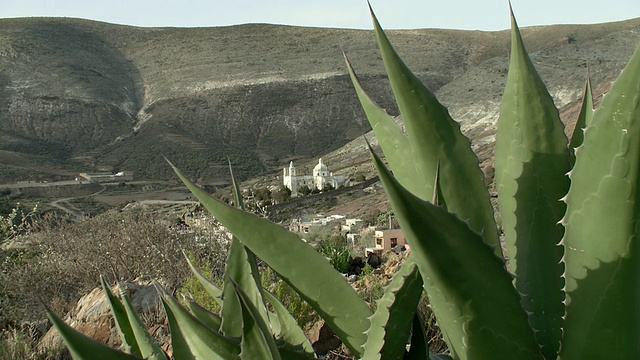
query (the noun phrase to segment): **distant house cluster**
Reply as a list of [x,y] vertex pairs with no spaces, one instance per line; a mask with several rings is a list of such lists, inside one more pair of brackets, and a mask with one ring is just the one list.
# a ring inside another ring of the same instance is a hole
[[291,161],[289,167],[283,169],[283,185],[291,190],[291,196],[294,197],[299,196],[301,188],[305,186],[311,189],[323,190],[328,186],[335,188],[349,185],[349,180],[343,176],[334,176],[320,158],[318,164],[314,167],[312,175],[297,175],[293,161]]
[[409,246],[406,241],[403,231],[400,229],[375,230],[375,227],[367,227],[365,223],[362,219],[354,218],[347,218],[342,215],[331,215],[327,216],[319,215],[312,215],[293,220],[289,227],[290,231],[306,234],[314,227],[323,227],[338,230],[346,237],[348,246],[353,246],[364,233],[370,232],[374,232],[374,236],[375,246],[365,248],[365,255],[372,253],[379,256],[388,251],[393,251],[397,253],[402,253],[407,250]]
[[343,215],[330,215],[328,216],[317,215],[309,217],[305,217],[298,219],[296,219],[291,223],[290,228],[291,231],[297,232],[305,234],[309,233],[310,228],[315,227],[313,226],[332,228],[340,228],[345,221],[353,220],[355,219],[348,219]]
[[114,174],[109,172],[97,173],[80,173],[80,178],[76,179],[79,181],[81,178],[90,182],[118,182],[133,181],[133,172],[123,171]]

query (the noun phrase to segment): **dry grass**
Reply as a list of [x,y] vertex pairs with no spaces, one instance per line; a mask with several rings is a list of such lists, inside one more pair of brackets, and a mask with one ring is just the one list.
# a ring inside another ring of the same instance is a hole
[[39,224],[33,233],[18,240],[26,247],[9,252],[0,265],[0,329],[14,327],[19,323],[37,321],[46,318],[41,299],[59,314],[65,313],[82,295],[99,285],[99,276],[103,275],[109,283],[132,280],[143,277],[149,277],[160,280],[170,289],[176,289],[190,274],[181,250],[191,253],[200,263],[208,263],[213,273],[222,273],[227,251],[218,240],[216,235],[204,229],[193,231],[178,231],[172,227],[172,222],[161,216],[137,211],[110,211],[97,217],[75,224],[62,223],[51,219]]

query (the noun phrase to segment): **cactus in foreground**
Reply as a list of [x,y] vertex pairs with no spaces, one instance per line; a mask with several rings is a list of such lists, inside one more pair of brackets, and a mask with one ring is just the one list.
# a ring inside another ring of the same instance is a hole
[[[376,154],[371,154],[396,215],[413,252],[387,289],[374,314],[326,260],[295,235],[266,220],[228,206],[208,196],[175,168],[177,174],[210,212],[234,234],[222,290],[191,269],[223,310],[217,315],[192,304],[186,309],[161,290],[171,329],[175,359],[307,359],[315,357],[304,335],[278,300],[259,286],[255,258],[263,259],[324,318],[357,359],[531,359],[640,358],[639,275],[638,253],[640,130],[640,49],[636,52],[595,114],[588,81],[579,126],[570,142],[566,137],[555,106],[527,54],[512,14],[511,60],[496,140],[496,174],[510,273],[499,245],[496,226],[478,162],[460,128],[447,111],[401,61],[374,16],[375,31],[394,94],[407,129],[406,137],[390,116],[368,97],[347,59],[347,65],[358,96],[393,172],[393,176]],[[94,358],[99,352],[104,359],[162,357],[143,330],[124,296],[123,303],[109,296],[128,354],[112,350],[85,338],[49,313],[76,358]],[[451,354],[431,354],[414,312],[424,287]],[[405,345],[412,331],[410,349]]]

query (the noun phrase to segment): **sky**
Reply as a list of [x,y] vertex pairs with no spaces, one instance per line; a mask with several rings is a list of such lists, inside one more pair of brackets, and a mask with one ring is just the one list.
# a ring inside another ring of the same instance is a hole
[[[224,26],[249,23],[263,23],[335,28],[372,29],[366,0],[116,0],[0,0],[0,18],[43,16],[70,17],[89,19],[119,24],[148,27],[201,27]],[[509,28],[508,0],[371,0],[372,5],[383,27],[387,29],[410,29],[435,28],[494,31]],[[640,0],[511,0],[520,27],[539,25],[560,24],[588,24],[624,20],[640,16]]]

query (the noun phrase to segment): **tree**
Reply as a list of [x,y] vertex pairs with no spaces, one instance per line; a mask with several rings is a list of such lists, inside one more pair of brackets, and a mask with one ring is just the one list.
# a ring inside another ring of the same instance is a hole
[[389,210],[390,211],[380,212],[378,215],[376,221],[376,229],[395,229],[400,227],[394,215],[393,211]]
[[263,188],[259,188],[255,190],[254,191],[254,195],[255,199],[259,201],[263,201],[270,200],[271,198],[271,192],[268,188],[264,187]]
[[330,191],[334,189],[334,186],[332,184],[328,183],[326,184],[325,184],[322,191]]
[[303,186],[299,188],[299,193],[300,193],[304,196],[306,196],[313,192],[312,191],[307,185],[303,185]]
[[288,201],[291,197],[291,190],[287,187],[283,185],[282,186],[271,194],[272,199],[277,203],[282,203]]

